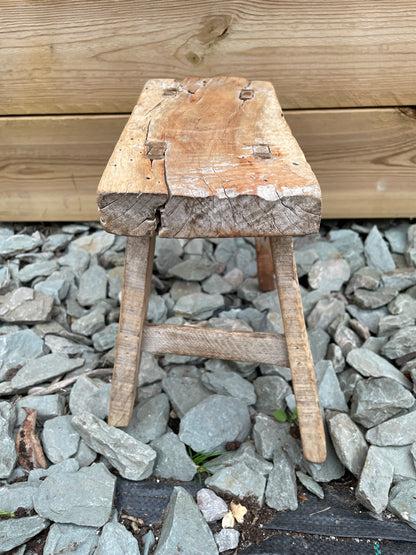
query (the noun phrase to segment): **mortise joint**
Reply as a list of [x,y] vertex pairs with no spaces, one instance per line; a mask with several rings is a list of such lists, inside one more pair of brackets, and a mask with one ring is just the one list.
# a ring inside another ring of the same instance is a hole
[[242,89],[240,92],[239,98],[242,100],[248,100],[253,98],[254,96],[254,90],[252,89]]
[[146,152],[146,157],[152,160],[159,159],[163,159],[165,155],[165,152],[167,148],[167,144],[166,141],[156,140],[149,140],[145,142]]
[[272,153],[268,144],[261,144],[259,145],[252,145],[253,155],[258,158],[265,159],[273,158],[272,157]]
[[164,89],[163,96],[176,96],[177,92],[178,94],[178,89],[176,88],[166,88],[168,89]]

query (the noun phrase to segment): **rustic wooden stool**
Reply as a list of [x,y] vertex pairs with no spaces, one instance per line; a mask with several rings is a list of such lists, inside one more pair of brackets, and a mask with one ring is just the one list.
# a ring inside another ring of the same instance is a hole
[[[321,200],[319,185],[285,120],[271,83],[234,78],[219,77],[209,79],[153,80],[147,82],[103,174],[98,190],[98,204],[102,225],[109,232],[127,236],[124,280],[111,397],[109,424],[116,426],[128,426],[134,404],[141,350],[156,354],[175,354],[282,365],[290,364],[304,454],[312,462],[323,462],[326,457],[325,439],[314,376],[314,368],[307,337],[291,237],[319,231]],[[266,262],[269,237],[286,336],[271,333],[233,332],[193,326],[155,325],[145,323],[152,273],[155,235],[171,238],[220,237],[257,237],[258,259],[260,266]]]

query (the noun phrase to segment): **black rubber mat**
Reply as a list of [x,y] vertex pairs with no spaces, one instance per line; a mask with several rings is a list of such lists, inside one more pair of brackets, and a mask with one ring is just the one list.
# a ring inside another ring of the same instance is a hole
[[[238,551],[239,555],[280,555],[307,553],[313,555],[338,555],[349,554],[396,555],[416,554],[416,531],[394,518],[377,519],[357,502],[352,491],[345,485],[338,486],[324,485],[325,497],[322,501],[305,490],[306,500],[302,502],[297,511],[278,513],[270,523],[264,525],[265,530],[276,531],[275,535],[259,544]],[[202,487],[198,481],[186,482],[163,481],[157,482],[152,479],[139,482],[132,482],[118,477],[116,492],[118,510],[143,519],[149,524],[159,521],[169,500],[174,485],[180,485],[194,495]]]

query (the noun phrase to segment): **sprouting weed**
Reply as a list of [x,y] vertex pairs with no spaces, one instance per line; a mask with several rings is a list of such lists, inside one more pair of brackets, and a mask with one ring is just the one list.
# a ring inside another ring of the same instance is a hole
[[292,413],[289,416],[285,411],[281,410],[276,410],[274,413],[274,417],[277,421],[282,422],[293,421],[297,419],[298,417],[297,408],[295,407]]

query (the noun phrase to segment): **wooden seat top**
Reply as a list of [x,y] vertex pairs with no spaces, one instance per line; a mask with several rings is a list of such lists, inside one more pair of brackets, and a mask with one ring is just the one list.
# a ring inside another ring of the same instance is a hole
[[98,204],[102,225],[108,231],[121,235],[140,236],[156,233],[165,238],[300,235],[317,232],[320,224],[321,196],[318,182],[285,120],[271,83],[231,77],[216,77],[207,79],[190,78],[180,82],[169,79],[152,80],[147,82],[106,167],[98,188]]

